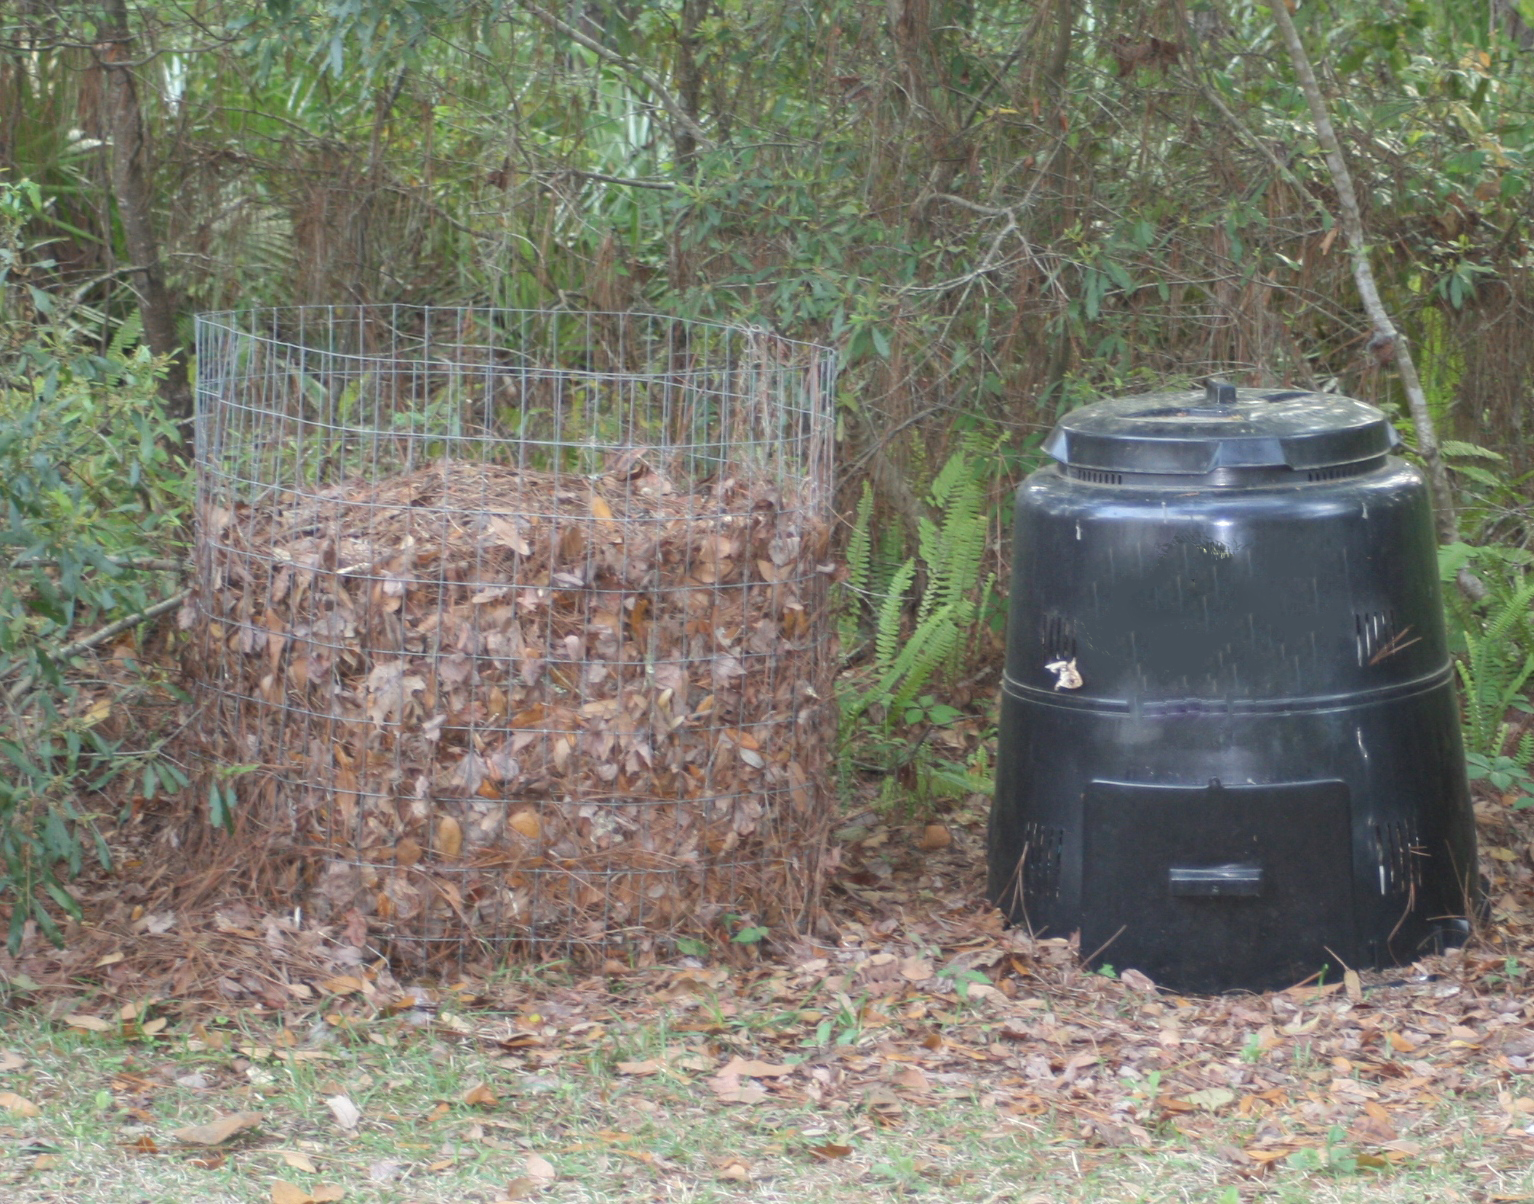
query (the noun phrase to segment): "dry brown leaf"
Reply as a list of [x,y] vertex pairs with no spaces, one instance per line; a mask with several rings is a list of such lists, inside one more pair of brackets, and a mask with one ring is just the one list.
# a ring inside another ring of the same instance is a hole
[[504,1196],[492,1204],[505,1204],[534,1198],[542,1192],[543,1187],[538,1181],[526,1176],[520,1176],[508,1182],[504,1190]]
[[492,1089],[484,1083],[480,1083],[468,1090],[464,1096],[464,1103],[470,1106],[493,1108],[498,1104],[498,1100]]
[[722,1161],[717,1167],[717,1178],[723,1181],[750,1182],[751,1176],[748,1165],[742,1160],[735,1158],[730,1158]]
[[852,1152],[852,1147],[833,1143],[829,1143],[821,1145],[809,1147],[809,1151],[815,1158],[823,1160],[837,1160],[849,1156]]
[[64,1016],[64,1022],[69,1026],[92,1032],[106,1032],[113,1031],[118,1027],[116,1023],[93,1016],[75,1013]]
[[628,1061],[616,1063],[616,1069],[619,1074],[634,1077],[643,1077],[656,1074],[664,1070],[664,1063],[653,1059],[648,1059],[641,1061]]
[[930,1085],[925,1075],[921,1069],[913,1066],[905,1068],[895,1075],[892,1081],[896,1085],[909,1090],[924,1091],[928,1089]]
[[909,956],[902,960],[899,967],[902,977],[911,982],[916,983],[925,981],[933,977],[936,970],[930,961],[916,956]]
[[240,1132],[260,1124],[264,1119],[263,1114],[255,1112],[240,1112],[222,1115],[213,1121],[204,1124],[186,1127],[173,1131],[171,1136],[182,1143],[209,1146],[221,1145]]
[[306,1190],[284,1180],[279,1179],[274,1181],[272,1189],[272,1204],[332,1204],[345,1198],[345,1188],[338,1185],[318,1185],[311,1190]]
[[1349,1000],[1354,1003],[1363,1003],[1364,995],[1361,980],[1357,971],[1349,969],[1344,971],[1344,989]]
[[951,831],[946,825],[938,823],[929,823],[925,827],[922,835],[917,842],[917,847],[924,851],[936,851],[949,847],[953,839]]
[[540,1184],[546,1185],[552,1183],[557,1177],[556,1171],[551,1163],[540,1155],[535,1153],[527,1155],[524,1166],[527,1177]]
[[15,1116],[26,1118],[33,1118],[42,1114],[40,1108],[30,1100],[10,1091],[0,1092],[0,1108]]
[[774,1064],[756,1060],[746,1060],[735,1055],[718,1073],[722,1076],[734,1075],[743,1078],[776,1078],[790,1075],[795,1068],[785,1064]]
[[1226,1088],[1209,1088],[1193,1092],[1185,1097],[1187,1103],[1204,1110],[1214,1112],[1234,1102],[1237,1097],[1234,1092]]
[[274,1181],[271,1191],[271,1198],[272,1204],[312,1204],[312,1198],[309,1193],[298,1186],[285,1180],[278,1179]]
[[737,1103],[749,1105],[760,1103],[768,1098],[765,1091],[755,1086],[743,1086],[739,1076],[735,1074],[723,1073],[708,1080],[707,1085],[721,1103]]
[[516,812],[508,818],[507,822],[510,827],[529,840],[537,840],[542,834],[542,825],[536,812],[529,809],[524,809]]
[[443,816],[437,821],[436,847],[442,856],[453,859],[459,857],[463,844],[463,832],[458,820],[451,816]]
[[1120,981],[1127,987],[1133,990],[1148,994],[1155,994],[1157,990],[1156,985],[1150,977],[1137,969],[1129,968],[1122,971],[1120,975]]
[[338,1095],[325,1099],[326,1106],[331,1112],[337,1124],[344,1130],[351,1130],[356,1128],[360,1122],[361,1114],[356,1105],[346,1095]]
[[361,993],[366,991],[368,985],[365,980],[354,975],[341,975],[326,979],[320,983],[321,988],[326,994],[341,996],[354,993]]
[[304,1152],[293,1150],[279,1150],[279,1155],[288,1167],[311,1174],[316,1173],[316,1168],[311,1159]]
[[16,1071],[26,1067],[28,1061],[21,1055],[13,1051],[0,1051],[0,1073]]

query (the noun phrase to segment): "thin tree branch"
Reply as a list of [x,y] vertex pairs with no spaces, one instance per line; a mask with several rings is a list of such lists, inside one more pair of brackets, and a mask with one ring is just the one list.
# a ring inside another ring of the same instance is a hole
[[[99,645],[136,626],[175,609],[190,596],[192,591],[189,587],[147,608],[109,624],[89,635],[65,645],[52,654],[52,659],[62,662]],[[16,703],[34,683],[33,675],[29,673],[16,683],[7,694],[7,703]]]
[[1458,538],[1458,527],[1451,487],[1439,447],[1431,413],[1405,337],[1396,329],[1379,295],[1372,268],[1356,191],[1309,57],[1284,0],[1277,0],[1269,7],[1285,39],[1298,81],[1306,98],[1337,194],[1343,230],[1349,245],[1356,286],[1375,332],[1369,346],[1382,362],[1394,361],[1406,394],[1416,436],[1417,449],[1425,465],[1441,540],[1452,541]]
[[599,57],[629,72],[643,83],[653,94],[670,116],[674,124],[690,134],[699,149],[710,150],[714,148],[714,142],[680,102],[658,78],[638,64],[594,39],[528,0],[523,0],[523,7],[546,25],[570,38]]
[[[189,567],[188,562],[168,558],[146,557],[106,557],[107,562],[116,568],[140,571],[180,571]],[[54,558],[24,558],[12,562],[10,568],[15,569],[37,567],[59,567],[61,562]]]

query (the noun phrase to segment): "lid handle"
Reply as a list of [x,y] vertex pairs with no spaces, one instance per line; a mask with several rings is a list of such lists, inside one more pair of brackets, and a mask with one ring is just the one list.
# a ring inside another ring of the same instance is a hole
[[1206,390],[1206,400],[1207,404],[1219,406],[1234,406],[1237,401],[1237,390],[1234,384],[1212,377],[1205,380]]

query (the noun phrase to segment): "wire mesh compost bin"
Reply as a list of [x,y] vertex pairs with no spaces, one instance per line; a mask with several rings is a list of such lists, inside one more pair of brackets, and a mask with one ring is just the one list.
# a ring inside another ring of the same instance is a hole
[[1066,416],[1044,446],[1057,461],[1033,474],[1018,491],[997,787],[990,828],[989,893],[1011,918],[1043,934],[1078,937],[1090,963],[1135,968],[1180,991],[1287,987],[1323,969],[1378,967],[1463,938],[1477,882],[1472,819],[1439,588],[1429,501],[1420,473],[1389,453],[1399,439],[1380,410],[1346,397],[1220,385],[1203,392],[1157,394],[1096,403]]
[[353,306],[207,315],[198,320],[197,517],[199,676],[217,762],[214,796],[270,860],[276,888],[320,918],[361,922],[399,957],[424,960],[474,941],[524,949],[653,947],[657,939],[750,923],[794,926],[814,903],[828,810],[825,787],[832,650],[825,618],[833,358],[826,350],[750,329],[635,315]]

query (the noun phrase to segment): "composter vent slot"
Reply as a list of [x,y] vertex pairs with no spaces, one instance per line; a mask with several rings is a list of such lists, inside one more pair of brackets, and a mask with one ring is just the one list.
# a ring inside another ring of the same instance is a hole
[[1021,870],[1021,886],[1025,906],[1056,900],[1059,896],[1064,833],[1062,828],[1030,822],[1024,825],[1023,835],[1024,849]]
[[1077,655],[1077,644],[1074,621],[1054,612],[1044,617],[1040,636],[1043,649],[1050,660],[1074,660]]
[[1122,485],[1124,476],[1120,473],[1075,466],[1069,466],[1067,470],[1070,478],[1090,483],[1110,485]]
[[1406,895],[1421,885],[1414,828],[1406,821],[1394,820],[1372,825],[1377,867],[1379,894],[1385,897]]
[[1389,611],[1355,612],[1355,639],[1357,662],[1360,666],[1368,666],[1387,656],[1395,640],[1395,624],[1393,614]]
[[1317,469],[1309,470],[1307,474],[1307,481],[1314,483],[1337,480],[1361,475],[1375,466],[1375,462],[1365,461],[1359,463],[1330,466]]

